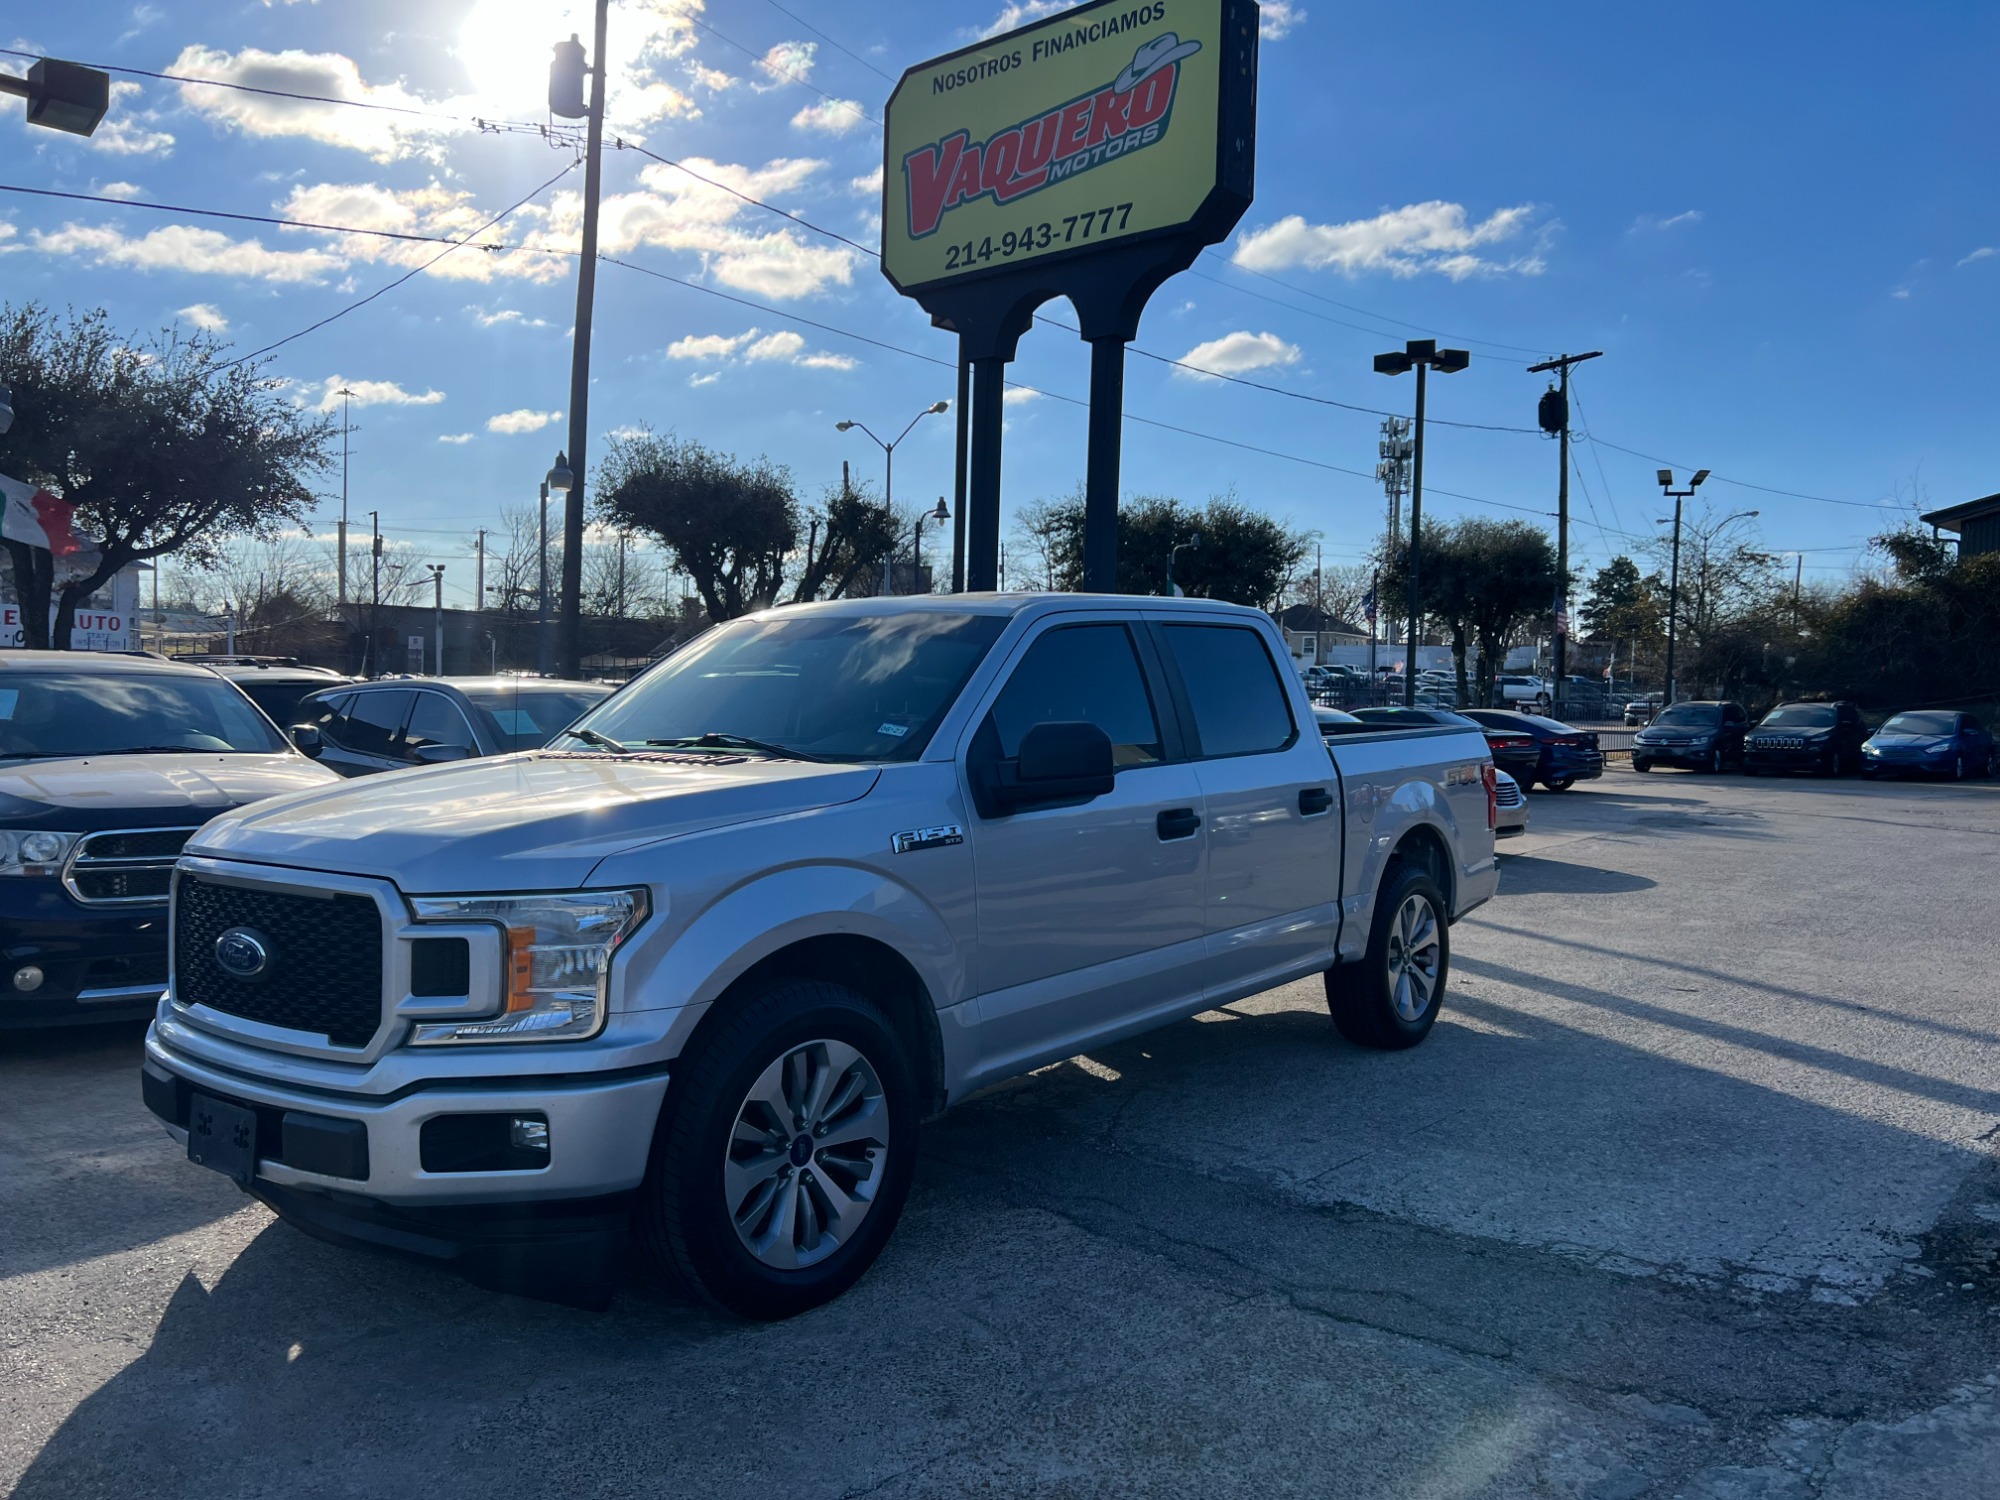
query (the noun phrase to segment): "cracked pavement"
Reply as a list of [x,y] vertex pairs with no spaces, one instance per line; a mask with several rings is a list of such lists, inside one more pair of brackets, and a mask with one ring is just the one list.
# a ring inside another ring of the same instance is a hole
[[930,1126],[910,1210],[881,1264],[843,1300],[782,1326],[731,1325],[637,1286],[600,1315],[485,1293],[428,1268],[320,1246],[185,1160],[137,1101],[137,1033],[0,1034],[0,1492],[27,1497],[638,1495],[1310,1495],[1882,1500],[2000,1496],[2000,1022],[1990,896],[2000,885],[2000,788],[1744,780],[1616,770],[1580,791],[1532,798],[1533,833],[1507,845],[1501,897],[1454,928],[1450,1001],[1433,1038],[1412,1054],[1368,1055],[1338,1040],[1314,984],[1293,985],[991,1090]]

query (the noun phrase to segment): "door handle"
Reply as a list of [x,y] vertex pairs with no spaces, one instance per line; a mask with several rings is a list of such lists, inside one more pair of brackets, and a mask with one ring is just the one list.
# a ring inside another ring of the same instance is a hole
[[1171,841],[1191,837],[1198,829],[1201,823],[1201,817],[1190,807],[1162,811],[1156,815],[1156,829],[1158,838],[1162,841]]
[[1321,787],[1303,788],[1298,795],[1298,803],[1301,814],[1311,816],[1327,813],[1332,805],[1332,794],[1325,788]]

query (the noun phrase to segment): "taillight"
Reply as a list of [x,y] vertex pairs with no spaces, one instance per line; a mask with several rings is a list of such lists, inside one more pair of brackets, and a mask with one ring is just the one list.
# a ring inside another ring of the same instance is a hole
[[1535,743],[1532,736],[1497,735],[1488,735],[1489,747],[1494,750],[1507,749],[1524,749],[1532,747]]
[[1491,831],[1497,828],[1497,770],[1490,762],[1482,766],[1482,782],[1486,797],[1488,827]]
[[1571,737],[1551,737],[1547,742],[1548,744],[1569,747],[1582,747],[1586,742],[1582,737]]

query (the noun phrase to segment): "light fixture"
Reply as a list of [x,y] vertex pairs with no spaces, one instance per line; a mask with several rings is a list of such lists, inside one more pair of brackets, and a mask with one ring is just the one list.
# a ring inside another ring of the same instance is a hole
[[566,454],[559,450],[553,467],[547,473],[546,482],[550,491],[557,494],[567,494],[574,486],[575,477],[569,466]]
[[930,414],[941,414],[946,413],[949,409],[949,402],[945,400],[939,400],[932,405],[928,410]]
[[836,430],[840,432],[845,432],[851,430],[856,424],[850,420],[842,420],[836,424]]

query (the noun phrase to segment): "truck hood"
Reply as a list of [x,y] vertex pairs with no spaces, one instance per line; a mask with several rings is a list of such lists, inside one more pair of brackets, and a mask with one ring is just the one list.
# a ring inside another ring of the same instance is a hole
[[354,780],[256,806],[211,824],[190,844],[187,852],[291,867],[382,877],[409,894],[569,888],[580,885],[601,859],[632,846],[725,825],[805,812],[858,799],[870,790],[880,774],[874,767],[825,765],[737,756],[535,751]]
[[295,753],[170,753],[164,754],[84,756],[54,760],[0,761],[0,826],[45,828],[85,832],[118,827],[184,826],[200,823],[240,805],[283,793],[321,786],[337,779],[332,772]]

